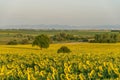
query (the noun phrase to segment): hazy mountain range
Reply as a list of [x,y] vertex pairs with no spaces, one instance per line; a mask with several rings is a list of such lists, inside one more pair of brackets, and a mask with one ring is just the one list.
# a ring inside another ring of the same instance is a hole
[[59,25],[57,24],[53,25],[49,25],[42,24],[38,25],[10,25],[4,26],[0,26],[0,29],[54,29],[59,30],[57,29],[65,30],[63,29],[68,30],[73,30],[71,29],[76,30],[80,29],[78,30],[92,29],[96,29],[94,30],[98,29],[97,30],[101,29],[108,30],[120,30],[120,25],[103,25],[89,26],[78,26],[64,25]]

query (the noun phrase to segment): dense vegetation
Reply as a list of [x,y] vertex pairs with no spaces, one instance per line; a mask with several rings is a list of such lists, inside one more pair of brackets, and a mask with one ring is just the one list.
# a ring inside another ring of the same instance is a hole
[[79,40],[79,37],[76,37],[73,35],[68,34],[64,33],[60,33],[58,34],[57,34],[51,37],[53,41],[70,41],[74,40],[75,41]]
[[113,43],[120,42],[120,34],[111,34],[105,33],[107,34],[96,34],[95,37],[95,41],[93,42],[102,43]]

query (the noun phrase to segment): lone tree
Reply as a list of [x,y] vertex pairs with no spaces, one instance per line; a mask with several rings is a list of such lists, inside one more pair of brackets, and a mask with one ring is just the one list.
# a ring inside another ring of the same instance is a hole
[[50,40],[48,36],[46,35],[42,35],[44,34],[37,36],[36,35],[34,42],[33,40],[32,46],[37,46],[41,48],[42,51],[42,48],[48,48],[50,43]]
[[59,49],[58,49],[57,53],[70,53],[71,52],[69,48],[65,46],[63,46]]

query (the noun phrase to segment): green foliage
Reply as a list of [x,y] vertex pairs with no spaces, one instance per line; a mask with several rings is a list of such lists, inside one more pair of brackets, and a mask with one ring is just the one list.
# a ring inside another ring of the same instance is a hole
[[63,46],[59,49],[58,49],[57,53],[70,53],[71,52],[69,48],[65,46]]
[[120,41],[120,35],[118,34],[111,34],[113,33],[109,34],[108,33],[104,34],[96,34],[95,37],[95,42],[100,43],[115,43]]
[[46,35],[42,35],[44,34],[37,36],[36,35],[34,42],[33,40],[32,46],[38,46],[42,49],[43,48],[48,48],[50,43],[50,40],[48,36]]
[[23,36],[23,34],[19,33],[20,34],[17,34],[13,37],[22,38]]
[[17,45],[18,44],[17,40],[12,40],[8,42],[7,45]]
[[20,44],[28,44],[30,42],[28,41],[30,40],[24,39],[20,41]]
[[31,35],[26,35],[27,39],[30,40],[34,40],[34,37]]
[[88,42],[88,38],[81,38],[81,42]]
[[51,37],[53,41],[76,41],[80,38],[78,37],[77,37],[71,34],[63,33],[58,33],[60,34],[55,34],[55,35]]

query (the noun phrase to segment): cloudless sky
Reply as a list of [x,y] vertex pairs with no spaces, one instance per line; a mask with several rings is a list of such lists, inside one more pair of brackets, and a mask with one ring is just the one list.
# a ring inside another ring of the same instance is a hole
[[120,0],[0,0],[0,25],[13,25],[30,24],[60,24],[65,25],[63,24],[70,25],[97,25],[116,24],[120,24]]

